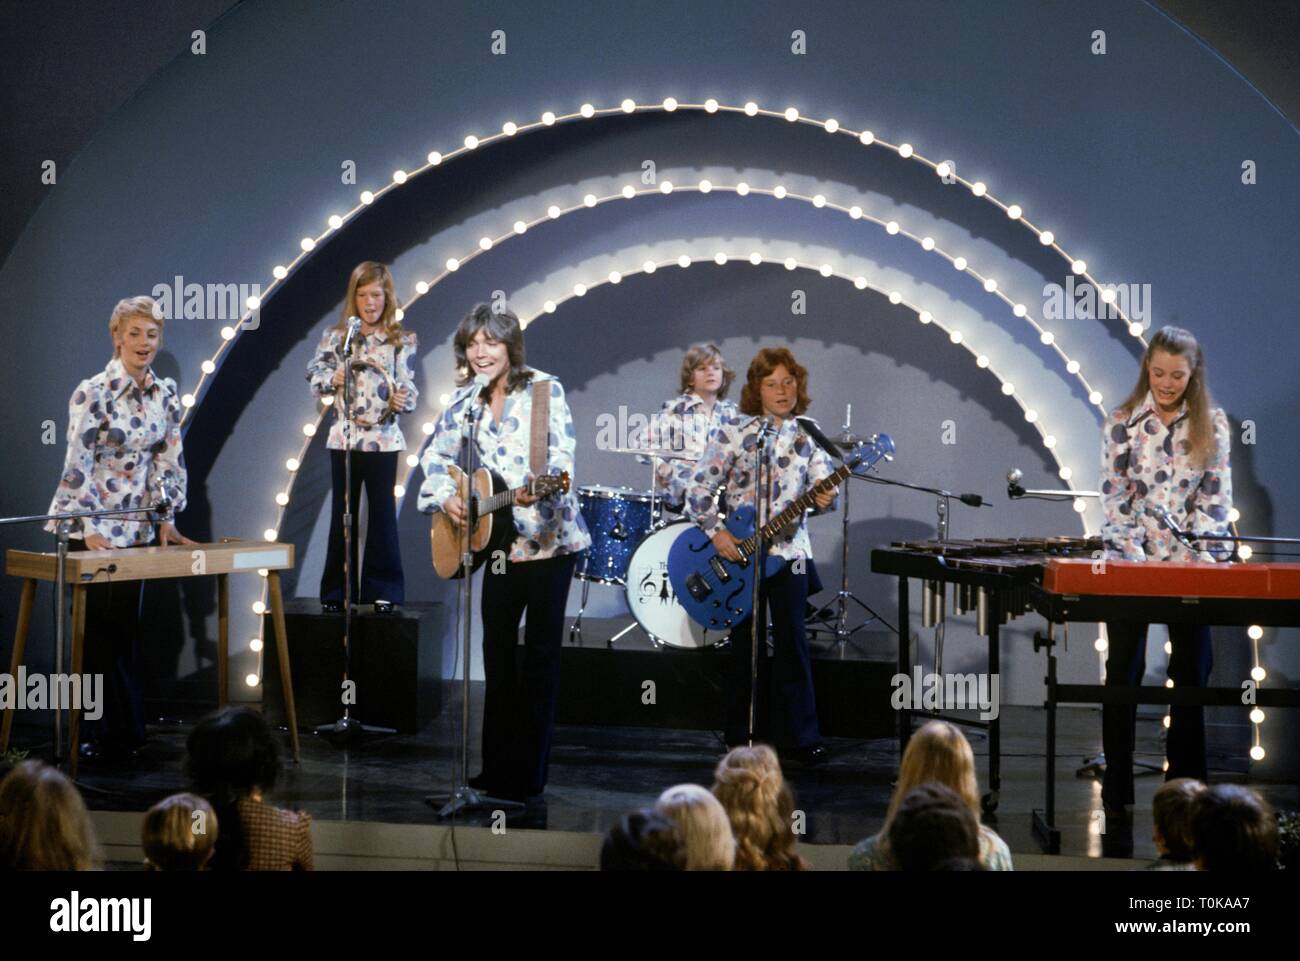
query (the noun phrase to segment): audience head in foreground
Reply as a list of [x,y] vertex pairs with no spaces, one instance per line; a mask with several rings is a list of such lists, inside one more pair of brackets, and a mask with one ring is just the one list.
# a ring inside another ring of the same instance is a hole
[[[980,813],[980,800],[973,753],[968,741],[959,729],[947,721],[930,720],[912,735],[901,761],[898,780],[889,804],[882,832],[859,843],[848,860],[851,870],[892,870],[897,868],[888,842],[889,830],[903,800],[912,789],[928,783],[939,784],[953,791],[963,802],[978,824]],[[989,827],[979,824],[979,863],[985,870],[1012,870],[1011,854],[1004,841]]]
[[1191,830],[1197,866],[1200,870],[1224,873],[1238,873],[1276,870],[1279,851],[1278,820],[1270,805],[1251,789],[1238,785],[1222,784],[1205,788],[1195,799],[1191,817]]
[[784,778],[776,753],[766,745],[736,747],[722,758],[716,769],[712,792],[726,811],[736,844],[735,869],[756,871],[775,870],[806,870],[810,866],[797,850],[797,837],[795,833],[793,795]]
[[925,872],[943,870],[970,870],[972,863],[978,869],[979,847],[979,823],[966,803],[954,790],[937,783],[927,783],[914,788],[900,801],[889,827],[887,842],[897,870],[909,872]]
[[1153,840],[1163,869],[1173,869],[1182,867],[1191,868],[1195,859],[1194,844],[1192,836],[1192,815],[1197,797],[1205,790],[1205,785],[1198,780],[1190,778],[1176,778],[1165,782],[1156,791],[1153,798]]
[[275,808],[263,800],[274,786],[279,774],[279,748],[270,727],[260,713],[247,707],[227,707],[205,717],[189,735],[187,769],[195,790],[210,801],[220,828],[210,866],[213,870],[308,870],[313,867],[310,815]]
[[718,870],[732,870],[735,860],[735,845],[727,815],[719,801],[707,790],[696,784],[682,784],[666,789],[655,804],[655,811],[673,822],[684,849],[684,869],[691,871]]
[[75,785],[59,770],[36,760],[26,760],[15,766],[0,782],[0,870],[78,871],[95,869],[101,860],[95,836],[86,807]]
[[179,793],[171,796],[157,803],[146,813],[142,826],[142,845],[146,858],[146,865],[149,869],[164,871],[198,871],[204,869],[214,854],[219,825],[212,807],[204,798],[188,793]]
[[653,810],[645,809],[625,815],[607,834],[601,848],[600,867],[602,871],[630,870],[643,871],[662,871],[683,870],[685,866],[685,849],[679,836],[674,822]]

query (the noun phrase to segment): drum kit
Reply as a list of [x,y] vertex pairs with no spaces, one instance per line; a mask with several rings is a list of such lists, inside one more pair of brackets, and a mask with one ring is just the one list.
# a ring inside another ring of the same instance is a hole
[[691,619],[676,598],[668,578],[667,563],[669,551],[676,539],[690,528],[690,520],[674,515],[671,507],[655,491],[654,477],[660,461],[688,459],[680,451],[637,448],[612,448],[611,452],[646,456],[651,462],[651,486],[648,491],[595,485],[578,487],[579,506],[593,541],[573,576],[583,581],[582,604],[570,630],[570,639],[575,642],[581,637],[581,623],[592,583],[620,588],[634,622],[607,641],[610,646],[638,626],[656,645],[695,651],[722,642],[726,636],[715,633],[711,639],[705,629]]

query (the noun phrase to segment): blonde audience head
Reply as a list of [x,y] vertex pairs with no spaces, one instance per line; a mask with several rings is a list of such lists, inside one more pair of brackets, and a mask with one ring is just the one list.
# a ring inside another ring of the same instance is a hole
[[666,789],[655,804],[655,810],[673,822],[680,836],[685,854],[685,871],[713,870],[732,870],[735,860],[736,848],[727,814],[718,800],[707,790],[696,784],[682,784]]
[[205,868],[213,855],[218,834],[218,825],[215,813],[207,800],[191,793],[179,793],[157,803],[146,813],[142,826],[142,846],[146,856],[146,864],[150,869],[164,871],[199,871]]
[[808,864],[798,853],[793,821],[794,809],[793,794],[784,779],[777,755],[766,745],[736,747],[722,758],[716,769],[712,791],[727,813],[736,845],[735,870],[804,870]]
[[80,871],[97,869],[100,859],[98,847],[86,807],[75,785],[57,769],[35,760],[28,760],[17,765],[0,783],[0,870]]

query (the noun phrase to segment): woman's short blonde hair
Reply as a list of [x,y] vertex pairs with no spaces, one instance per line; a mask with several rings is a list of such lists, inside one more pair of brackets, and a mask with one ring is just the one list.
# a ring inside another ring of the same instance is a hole
[[168,797],[154,805],[146,814],[142,826],[142,845],[149,866],[161,871],[197,871],[203,869],[213,855],[219,828],[214,811],[206,799],[190,793],[181,793]]
[[668,788],[662,793],[656,803],[655,810],[675,824],[685,850],[685,871],[715,870],[732,871],[735,859],[735,845],[728,816],[720,802],[707,790],[697,784],[683,784]]
[[164,326],[163,312],[154,298],[145,295],[121,299],[113,309],[109,324],[110,336],[114,345],[114,357],[118,356],[117,336],[126,321],[135,318],[146,319],[158,325],[160,337]]

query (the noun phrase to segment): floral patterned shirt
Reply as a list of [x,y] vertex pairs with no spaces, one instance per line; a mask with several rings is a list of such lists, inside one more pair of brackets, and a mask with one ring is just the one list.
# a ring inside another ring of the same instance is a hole
[[[726,502],[732,509],[753,503],[755,447],[761,417],[742,417],[738,422],[721,425],[712,432],[707,448],[697,465],[686,503],[686,514],[711,537],[726,526],[717,511],[713,494],[719,485],[725,484]],[[830,458],[804,431],[794,417],[784,419],[774,438],[769,438],[767,450],[771,477],[771,517],[779,513],[794,500],[833,472]],[[769,542],[770,553],[788,560],[813,557],[805,518],[801,518]],[[833,503],[826,511],[834,511],[837,504]]]
[[1188,452],[1187,405],[1167,428],[1160,419],[1151,393],[1127,418],[1118,408],[1106,418],[1103,433],[1101,496],[1104,513],[1102,536],[1109,554],[1128,560],[1187,561],[1213,561],[1231,556],[1231,542],[1202,541],[1203,550],[1195,552],[1179,541],[1154,511],[1165,508],[1182,531],[1228,534],[1228,516],[1232,506],[1232,488],[1229,458],[1231,435],[1226,414],[1217,407],[1212,413],[1216,450],[1204,467],[1194,463]]
[[[855,846],[848,859],[848,869],[854,871],[890,871],[896,869],[893,860],[882,848],[881,835],[876,834],[860,842]],[[1009,848],[996,832],[981,823],[979,829],[979,863],[986,871],[1013,871],[1013,865]]]
[[[707,416],[703,410],[704,400],[691,391],[664,402],[661,409],[652,419],[647,429],[633,438],[630,446],[670,450],[681,454],[684,459],[659,460],[655,466],[656,486],[670,505],[682,505],[693,482],[697,464],[705,450],[712,431],[720,426],[732,424],[744,419],[735,403],[718,398]],[[650,457],[637,457],[641,463],[650,464]]]
[[[405,388],[410,396],[399,412],[408,413],[416,409],[419,393],[414,383],[414,361],[417,350],[417,336],[408,331],[403,333],[399,346],[391,345],[381,332],[361,336],[354,352],[355,359],[370,362],[389,373],[397,389]],[[307,367],[307,378],[315,395],[320,398],[336,392],[331,380],[340,364],[342,345],[346,332],[331,327],[323,334],[314,357]],[[390,405],[388,386],[375,372],[363,370],[354,371],[353,386],[355,397],[354,415],[372,421]],[[391,452],[405,450],[406,442],[395,415],[390,415],[371,428],[353,424],[354,450]],[[333,420],[326,445],[331,451],[348,449],[345,435],[348,425],[339,414],[340,399],[335,399]],[[337,387],[337,397],[341,399],[342,389]]]
[[[150,507],[162,491],[171,494],[171,507],[159,514],[167,522],[186,505],[187,475],[183,457],[180,424],[182,412],[176,381],[146,372],[146,388],[139,387],[119,359],[115,357],[102,372],[80,383],[70,399],[66,457],[63,474],[47,513]],[[81,518],[69,521],[71,537],[82,540],[87,532],[104,536],[118,549],[146,544],[154,540],[154,518],[143,514],[126,517]],[[58,523],[50,520],[44,529],[54,532]]]
[[[508,558],[511,563],[539,560],[586,550],[592,542],[581,513],[574,488],[567,494],[545,498],[528,507],[513,506],[512,513],[516,535]],[[511,488],[522,486],[528,481],[532,407],[532,384],[506,395],[500,422],[494,417],[490,404],[482,405],[476,430],[477,464],[495,470]],[[472,382],[457,391],[438,421],[420,462],[426,476],[418,495],[418,510],[428,513],[440,510],[443,502],[456,490],[447,468],[459,465],[466,405],[475,397],[478,389]],[[567,470],[571,478],[575,476],[575,430],[562,385],[550,375],[533,369],[533,379],[550,383],[549,424],[546,470],[554,475]]]

